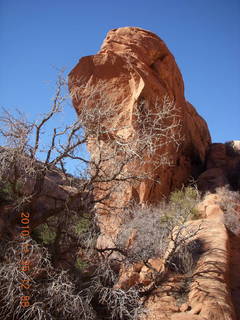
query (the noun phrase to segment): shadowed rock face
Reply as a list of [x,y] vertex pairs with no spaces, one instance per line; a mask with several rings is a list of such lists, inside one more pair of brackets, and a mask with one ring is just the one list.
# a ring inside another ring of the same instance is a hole
[[[157,168],[148,168],[151,179],[145,179],[140,182],[137,187],[128,186],[119,193],[115,200],[118,205],[124,206],[132,199],[136,199],[141,203],[148,202],[153,203],[159,201],[163,196],[167,196],[171,191],[179,187],[188,180],[190,176],[197,176],[202,170],[206,152],[211,140],[206,122],[200,117],[192,105],[185,100],[184,93],[184,85],[182,76],[173,56],[163,41],[153,33],[139,28],[131,27],[127,27],[112,30],[108,33],[98,53],[94,55],[81,58],[79,62],[69,75],[69,86],[73,99],[74,106],[80,117],[86,101],[91,96],[93,88],[102,81],[106,84],[100,93],[100,97],[107,97],[115,101],[118,105],[118,110],[111,119],[116,135],[120,132],[116,130],[124,125],[129,129],[125,133],[126,140],[132,131],[137,130],[134,124],[134,110],[141,101],[147,101],[150,108],[157,100],[161,102],[165,95],[176,104],[176,115],[179,120],[180,126],[176,129],[181,138],[180,145],[177,149],[173,143],[156,150],[151,159],[161,158],[161,155],[167,152],[171,161],[172,166],[161,166]],[[100,219],[103,233],[114,237],[117,231],[116,221],[113,213]],[[92,142],[88,147],[93,158],[97,156],[97,151]],[[111,232],[109,226],[116,225]],[[160,113],[162,105],[157,106]],[[107,127],[109,119],[104,120]],[[161,184],[153,182],[160,180]],[[88,89],[81,89],[84,85]],[[141,165],[138,170],[141,171]],[[111,202],[112,206],[116,205]]]
[[222,187],[228,185],[235,191],[240,190],[240,140],[234,140],[223,144],[225,143],[214,143],[210,145],[209,150],[206,156],[206,171],[202,173],[199,177],[198,182],[198,186],[200,190],[214,192],[218,187]]

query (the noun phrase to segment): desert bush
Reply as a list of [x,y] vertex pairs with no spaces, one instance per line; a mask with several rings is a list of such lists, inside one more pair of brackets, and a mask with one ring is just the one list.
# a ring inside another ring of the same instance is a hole
[[232,232],[236,235],[240,235],[240,192],[238,191],[232,191],[227,187],[217,188],[216,193],[220,196],[221,202],[220,200],[220,205],[222,209],[224,212],[224,222],[227,229]]
[[[29,238],[26,242],[30,251],[27,254],[22,252],[22,244],[19,240],[8,242],[1,241],[0,282],[0,320],[94,320],[98,319],[97,314],[100,309],[102,319],[136,320],[141,308],[140,296],[137,288],[131,288],[126,291],[113,288],[118,278],[118,269],[113,265],[113,261],[106,259],[100,259],[91,278],[83,285],[78,277],[73,278],[69,272],[53,267],[48,250]],[[21,296],[30,296],[30,305],[26,307],[20,305]],[[24,259],[30,261],[30,268],[27,272],[20,269],[21,263]],[[20,284],[24,282],[30,284],[29,288],[22,288]]]
[[[121,230],[118,236],[116,244],[118,248],[126,249],[128,259],[134,261],[146,261],[150,258],[155,257],[163,257],[168,246],[169,240],[174,231],[178,227],[177,237],[174,241],[177,248],[187,239],[189,239],[198,232],[192,228],[190,224],[188,227],[185,223],[194,216],[196,219],[197,211],[194,210],[196,205],[199,201],[200,197],[198,191],[189,187],[182,191],[177,191],[171,194],[169,202],[163,201],[157,206],[148,206],[144,207],[138,206],[133,207],[128,210],[125,215],[121,226]],[[133,235],[134,239],[129,247],[128,242]]]
[[120,320],[133,320],[137,319],[139,314],[143,311],[141,298],[139,288],[133,287],[127,290],[123,290],[119,288],[114,288],[114,284],[116,284],[118,277],[118,270],[113,260],[105,258],[102,258],[96,269],[94,276],[91,282],[90,286],[87,291],[91,301],[95,297],[105,310],[106,318]]
[[48,223],[47,222],[45,223],[40,225],[36,228],[35,228],[33,233],[33,237],[41,243],[46,244],[44,245],[52,244],[56,238],[56,233],[53,228],[49,227]]
[[[75,285],[66,271],[56,269],[52,267],[47,250],[40,246],[30,238],[27,242],[29,245],[29,253],[23,253],[22,248],[22,243],[18,241],[5,243],[1,242],[1,248],[2,254],[0,266],[0,299],[1,305],[0,312],[2,320],[44,320],[51,320],[55,319],[64,320],[78,320],[82,319],[86,320],[95,319],[95,314],[83,293],[77,291]],[[30,296],[30,304],[27,308],[20,305],[20,298],[27,295]],[[27,272],[20,269],[22,259],[27,259],[30,263],[30,270]],[[30,285],[30,288],[24,288],[20,285],[26,280]]]
[[[166,212],[163,204],[163,206],[155,207],[151,207],[151,206],[143,208],[139,206],[135,207],[131,209],[125,214],[125,218],[121,226],[121,229],[118,235],[116,246],[123,249],[127,251],[128,260],[131,260],[131,262],[135,262],[145,260],[155,256],[163,256],[166,250],[167,246],[167,242],[166,240],[169,234],[169,228],[166,227],[174,224],[172,216],[170,212]],[[135,233],[134,240],[131,246],[126,249],[128,241],[131,237],[133,232]]]
[[188,219],[196,219],[200,218],[198,211],[196,208],[197,203],[200,202],[201,198],[200,192],[198,191],[197,187],[193,186],[193,187],[189,186],[180,190],[174,191],[170,194],[170,203],[172,203],[176,205],[176,210],[183,210],[187,212],[188,212]]
[[77,268],[81,271],[86,269],[88,265],[87,262],[78,257],[76,258],[75,267]]
[[0,205],[2,205],[7,204],[12,202],[14,198],[14,194],[12,193],[12,189],[10,184],[8,183],[1,183],[0,181]]
[[99,291],[100,298],[99,302],[106,306],[111,316],[111,319],[117,319],[121,320],[126,319],[136,319],[139,314],[141,306],[140,302],[140,298],[138,290],[136,288],[132,287],[126,291],[119,289],[113,289],[102,287]]
[[91,214],[85,214],[81,216],[74,212],[67,212],[66,214],[62,214],[48,218],[45,223],[40,225],[34,229],[31,235],[38,243],[46,247],[51,255],[51,260],[54,265],[72,271],[76,268],[82,271],[90,264],[96,260],[96,256],[95,245],[99,232],[93,217]]
[[181,244],[178,249],[173,251],[169,256],[167,259],[166,264],[170,270],[171,270],[178,273],[185,274],[191,274],[193,271],[199,258],[204,252],[204,243],[199,239],[193,239],[195,240],[190,240],[189,242]]

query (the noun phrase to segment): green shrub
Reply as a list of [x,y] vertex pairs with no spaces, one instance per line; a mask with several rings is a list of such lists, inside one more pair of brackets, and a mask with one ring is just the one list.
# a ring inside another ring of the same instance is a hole
[[86,268],[88,265],[88,263],[80,258],[78,257],[76,260],[75,267],[80,270],[82,270],[86,269]]
[[57,221],[57,217],[51,217],[45,222],[47,223],[44,223],[35,228],[32,232],[32,237],[38,242],[42,244],[47,245],[53,244],[56,238],[56,229],[54,225]]
[[19,192],[21,188],[21,184],[17,182],[15,186],[13,186],[13,184],[9,182],[0,182],[0,203],[3,202],[5,202],[10,203],[15,201],[18,197]]
[[178,209],[176,210],[183,210],[187,212],[188,212],[189,217],[188,219],[190,220],[199,219],[200,217],[198,210],[196,208],[197,203],[201,200],[200,194],[197,188],[191,187],[186,187],[186,188],[172,192],[170,196],[169,202],[175,205]]
[[43,244],[45,244],[45,245],[53,243],[56,237],[56,233],[53,229],[52,231],[51,229],[46,223],[44,224],[43,224],[39,227],[40,231],[39,230],[41,241],[42,239]]
[[86,232],[89,228],[91,223],[89,219],[89,218],[84,217],[80,217],[77,223],[76,224],[75,228],[75,232],[79,235],[83,233],[84,232]]

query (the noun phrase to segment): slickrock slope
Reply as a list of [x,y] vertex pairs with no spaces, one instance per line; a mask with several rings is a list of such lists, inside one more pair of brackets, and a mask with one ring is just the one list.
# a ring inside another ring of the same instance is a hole
[[[107,98],[115,102],[118,107],[110,119],[103,119],[104,125],[108,126],[110,121],[115,129],[113,135],[109,138],[113,139],[120,135],[126,139],[137,129],[134,120],[134,112],[144,101],[148,103],[149,108],[155,107],[161,113],[162,108],[161,103],[156,106],[156,101],[161,101],[166,96],[177,105],[175,111],[180,126],[176,128],[181,138],[178,149],[173,143],[156,150],[149,162],[157,159],[161,160],[161,155],[167,152],[171,162],[171,166],[161,166],[157,168],[148,164],[148,175],[152,179],[144,179],[136,186],[127,186],[122,189],[115,198],[111,200],[111,206],[124,206],[132,199],[142,202],[156,202],[187,181],[190,176],[195,176],[201,172],[207,150],[211,140],[206,122],[200,117],[192,105],[185,100],[183,79],[173,56],[163,41],[153,33],[139,28],[130,27],[111,30],[104,41],[100,50],[97,54],[81,58],[79,62],[69,75],[69,86],[75,108],[79,115],[85,106],[86,101],[91,101],[91,95],[100,82],[105,84],[100,93],[100,100]],[[109,243],[107,238],[115,237],[118,229],[117,217],[112,213],[99,218],[101,230],[104,235],[102,239],[102,245]],[[93,139],[89,145],[91,156],[97,158],[98,152]],[[138,169],[140,175],[142,169],[141,164],[135,164]],[[123,132],[119,128],[128,128]],[[103,113],[105,106],[101,106]],[[88,108],[92,107],[90,102]],[[160,184],[155,182],[160,180]]]
[[190,313],[197,314],[204,319],[227,319],[232,320],[236,319],[233,305],[231,299],[231,293],[229,279],[230,272],[229,257],[229,247],[230,243],[227,231],[224,225],[224,214],[220,207],[219,203],[221,199],[216,195],[211,195],[206,196],[206,197],[202,204],[203,208],[202,213],[205,218],[200,223],[203,229],[199,232],[198,237],[203,240],[207,247],[207,251],[202,256],[199,261],[195,271],[195,274],[189,295],[189,300],[191,307]]

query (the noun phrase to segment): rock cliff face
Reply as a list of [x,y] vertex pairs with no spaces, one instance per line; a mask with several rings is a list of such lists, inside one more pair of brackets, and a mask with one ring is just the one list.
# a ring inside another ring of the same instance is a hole
[[[175,111],[179,124],[177,129],[180,138],[178,149],[174,143],[169,143],[161,148],[157,148],[149,163],[156,158],[160,159],[162,154],[167,153],[172,165],[148,168],[148,173],[151,179],[144,179],[135,187],[129,185],[123,188],[116,198],[110,202],[112,206],[120,203],[124,207],[130,200],[135,199],[141,203],[148,202],[153,203],[159,201],[163,196],[167,196],[171,191],[183,185],[192,176],[196,177],[201,171],[204,164],[206,152],[211,140],[206,122],[200,117],[193,106],[185,100],[183,78],[173,56],[163,41],[153,33],[139,28],[130,27],[111,30],[104,41],[100,50],[96,55],[83,57],[69,75],[69,86],[73,99],[73,103],[79,115],[92,94],[95,87],[100,83],[106,83],[100,93],[100,99],[107,97],[119,105],[116,113],[111,117],[111,121],[114,125],[115,131],[111,139],[115,139],[123,125],[128,129],[123,133],[126,138],[137,129],[134,123],[134,109],[143,101],[147,101],[150,109],[157,102],[166,97],[175,104]],[[100,218],[102,233],[109,236],[114,237],[117,231],[116,218],[113,213]],[[88,145],[92,157],[97,157],[97,151],[93,141]],[[160,104],[155,106],[160,114],[163,106]],[[103,119],[107,127],[110,119]],[[139,165],[139,174],[141,174],[141,166]],[[115,224],[116,228],[109,228]]]
[[206,156],[206,170],[200,176],[198,180],[198,185],[200,190],[205,191],[209,191],[213,192],[216,188],[221,187],[228,185],[234,190],[240,190],[240,140],[233,140],[235,141],[228,142],[224,144],[222,143],[214,143],[210,145],[208,152]]

